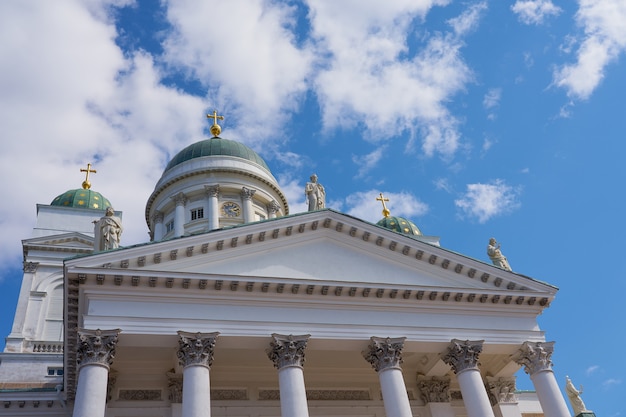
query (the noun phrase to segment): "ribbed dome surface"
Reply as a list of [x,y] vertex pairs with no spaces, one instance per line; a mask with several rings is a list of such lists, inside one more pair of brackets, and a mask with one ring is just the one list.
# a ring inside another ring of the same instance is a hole
[[200,141],[188,146],[175,155],[165,168],[166,171],[182,163],[192,159],[211,156],[230,156],[237,157],[251,161],[263,167],[269,172],[270,170],[265,161],[254,151],[245,145],[235,141],[215,137],[213,138]]

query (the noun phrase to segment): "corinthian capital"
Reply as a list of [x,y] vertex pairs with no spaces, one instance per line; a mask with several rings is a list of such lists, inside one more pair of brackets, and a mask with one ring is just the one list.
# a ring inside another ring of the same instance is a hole
[[498,378],[488,377],[486,385],[488,396],[492,405],[503,403],[516,403],[517,399],[515,393],[516,389],[515,380],[514,378]]
[[278,370],[286,366],[293,366],[302,367],[304,363],[306,346],[310,335],[298,335],[300,336],[288,335],[272,334],[273,341],[270,344],[270,348],[266,350],[269,359],[273,361],[274,365]]
[[364,357],[372,366],[377,372],[391,368],[395,368],[399,369],[402,362],[402,351],[405,338],[406,337],[392,338],[370,337],[370,343],[368,346],[368,350],[362,352]]
[[432,403],[450,402],[450,395],[449,391],[450,379],[446,377],[442,378],[435,377],[429,378],[418,376],[418,386],[422,400],[427,404]]
[[180,192],[179,193],[172,197],[171,197],[177,206],[185,206],[188,200],[187,196],[184,193]]
[[108,330],[98,330],[78,329],[78,344],[76,360],[79,367],[85,365],[96,364],[109,368],[112,363],[115,356],[115,349],[120,329]]
[[212,365],[214,349],[219,332],[207,333],[194,333],[178,331],[179,339],[179,348],[177,352],[177,356],[179,360],[180,365],[184,367],[192,365],[197,365],[204,366],[208,368]]
[[219,185],[217,184],[215,185],[209,185],[205,186],[205,191],[208,197],[218,197],[219,191]]
[[482,350],[484,340],[474,341],[453,339],[450,344],[446,353],[442,354],[442,359],[446,364],[450,365],[455,373],[456,374],[468,369],[478,369],[478,362],[479,356]]
[[554,342],[524,342],[521,347],[516,353],[512,355],[511,359],[523,366],[526,373],[532,376],[535,372],[550,370],[552,369],[552,363],[551,359],[554,349]]
[[253,195],[255,194],[256,190],[253,190],[246,187],[242,187],[241,192],[241,196],[244,200],[248,200],[252,198]]

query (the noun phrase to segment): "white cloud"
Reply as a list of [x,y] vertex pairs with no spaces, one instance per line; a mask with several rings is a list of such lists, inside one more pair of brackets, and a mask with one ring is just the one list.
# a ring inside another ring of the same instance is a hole
[[[462,90],[471,79],[471,72],[461,57],[462,40],[454,33],[433,35],[413,56],[408,56],[407,38],[412,35],[411,24],[415,18],[423,18],[430,8],[448,2],[420,1],[387,1],[384,6],[372,1],[370,5],[355,1],[330,2],[310,0],[312,33],[320,56],[325,58],[314,81],[317,96],[322,110],[324,129],[352,128],[365,125],[365,135],[371,140],[382,140],[409,131],[412,137],[422,135],[422,150],[428,157],[437,152],[445,156],[452,155],[458,148],[459,134],[457,130],[458,122],[446,107],[447,101],[455,94]],[[385,126],[385,134],[381,136],[381,126]],[[383,101],[384,105],[372,105]]]
[[442,190],[448,193],[452,193],[452,188],[450,185],[448,180],[444,178],[439,178],[433,181],[434,186],[435,185],[436,190]]
[[509,212],[520,206],[518,199],[520,193],[520,189],[507,185],[503,180],[497,179],[485,184],[481,183],[467,184],[467,190],[459,199],[455,200],[455,204],[463,213],[466,216],[477,219],[479,223],[484,223],[493,217]]
[[457,35],[464,35],[475,30],[477,27],[480,19],[483,12],[487,10],[487,2],[480,2],[469,6],[467,10],[457,17],[449,20],[448,22],[452,27]]
[[90,177],[93,189],[108,197],[116,209],[123,211],[124,232],[121,245],[145,242],[148,236],[143,207],[136,201],[146,201],[169,156],[191,139],[200,138],[204,105],[201,100],[164,86],[160,82],[161,76],[149,55],[141,53],[125,57],[115,43],[116,31],[110,19],[111,2],[79,2],[65,1],[61,3],[0,2],[0,91],[0,121],[4,151],[0,155],[0,176],[13,179],[18,172],[20,181],[2,181],[2,194],[11,196],[11,204],[0,205],[0,219],[5,238],[0,241],[0,260],[2,264],[19,265],[21,254],[20,237],[30,237],[35,219],[36,203],[48,204],[53,198],[69,189],[79,188],[84,177],[78,170],[91,161],[98,172]]
[[[375,200],[380,196],[381,190],[373,189],[368,191],[352,193],[344,199],[344,210],[347,214],[375,223],[383,217],[382,212],[382,202]],[[390,200],[385,204],[390,211],[392,216],[404,217],[419,225],[415,218],[421,216],[428,212],[428,205],[424,203],[411,194],[406,192],[395,193],[384,193],[384,197]]]
[[567,64],[555,69],[553,76],[554,85],[564,88],[570,97],[578,99],[588,99],[605,75],[606,67],[617,59],[626,49],[626,7],[626,3],[622,0],[579,0],[580,5],[576,17],[577,24],[582,28],[583,34],[579,37],[580,45],[576,52],[576,62],[572,64]]
[[610,388],[616,385],[620,385],[622,382],[622,380],[621,379],[611,378],[602,382],[602,386],[606,389]]
[[502,91],[500,88],[490,88],[485,95],[483,101],[483,105],[485,109],[491,109],[499,105],[501,97]]
[[383,145],[379,147],[371,153],[364,155],[355,155],[352,157],[352,161],[359,166],[358,172],[355,178],[361,178],[365,176],[368,172],[376,166],[384,154],[387,147]]
[[562,9],[553,4],[551,0],[518,0],[510,7],[514,13],[518,15],[518,19],[523,23],[528,25],[532,24],[537,25],[542,24],[549,16],[558,16],[562,11]]
[[[311,70],[314,56],[309,47],[298,47],[293,29],[296,22],[296,8],[287,4],[254,0],[208,1],[183,0],[167,2],[167,18],[173,27],[164,40],[164,59],[167,64],[186,71],[208,89],[208,99],[219,109],[228,111],[231,120],[238,120],[239,137],[260,141],[275,137],[291,112],[296,111],[307,89],[307,78]],[[259,120],[271,122],[274,129],[258,129]]]
[[594,365],[590,366],[586,369],[585,374],[588,376],[592,375],[594,373],[600,369],[601,368],[597,365]]

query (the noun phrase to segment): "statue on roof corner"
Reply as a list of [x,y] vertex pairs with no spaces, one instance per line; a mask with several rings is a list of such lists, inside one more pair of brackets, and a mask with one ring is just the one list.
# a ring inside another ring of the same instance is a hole
[[325,189],[321,184],[317,182],[318,178],[316,174],[312,174],[310,178],[310,182],[307,182],[305,189],[305,194],[308,204],[308,211],[312,211],[321,209],[325,208]]
[[512,271],[507,259],[500,251],[500,245],[495,238],[490,238],[488,247],[487,248],[487,253],[493,264],[494,265],[508,271]]
[[591,410],[587,410],[585,405],[580,396],[583,392],[583,387],[581,386],[579,391],[575,388],[569,376],[566,376],[566,385],[565,389],[574,413],[574,416],[578,416],[580,414],[585,412],[589,413]]
[[115,210],[111,207],[107,207],[105,216],[101,217],[98,221],[94,221],[94,235],[95,239],[94,248],[95,251],[104,251],[118,248],[120,241],[122,231],[123,231],[121,219],[115,215]]

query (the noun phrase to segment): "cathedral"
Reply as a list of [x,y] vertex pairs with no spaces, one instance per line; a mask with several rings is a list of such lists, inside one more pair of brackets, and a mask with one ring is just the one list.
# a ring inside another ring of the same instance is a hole
[[[570,413],[552,371],[553,342],[547,341],[536,319],[549,306],[558,290],[553,286],[512,271],[494,246],[493,265],[443,248],[437,237],[425,235],[411,220],[391,215],[382,193],[383,216],[377,225],[325,207],[325,191],[314,174],[306,186],[309,211],[291,214],[287,200],[266,162],[254,151],[238,141],[222,138],[217,113],[213,113],[212,137],[189,145],[170,160],[146,203],[145,216],[151,241],[128,247],[122,246],[123,216],[107,198],[90,187],[89,174],[95,171],[87,164],[83,187],[62,193],[49,204],[37,204],[37,222],[31,237],[23,240],[24,265],[22,285],[12,328],[0,359],[0,416],[153,417],[292,417],[325,416],[350,417],[570,417]],[[521,368],[531,378],[535,391],[517,391],[514,378]]]

